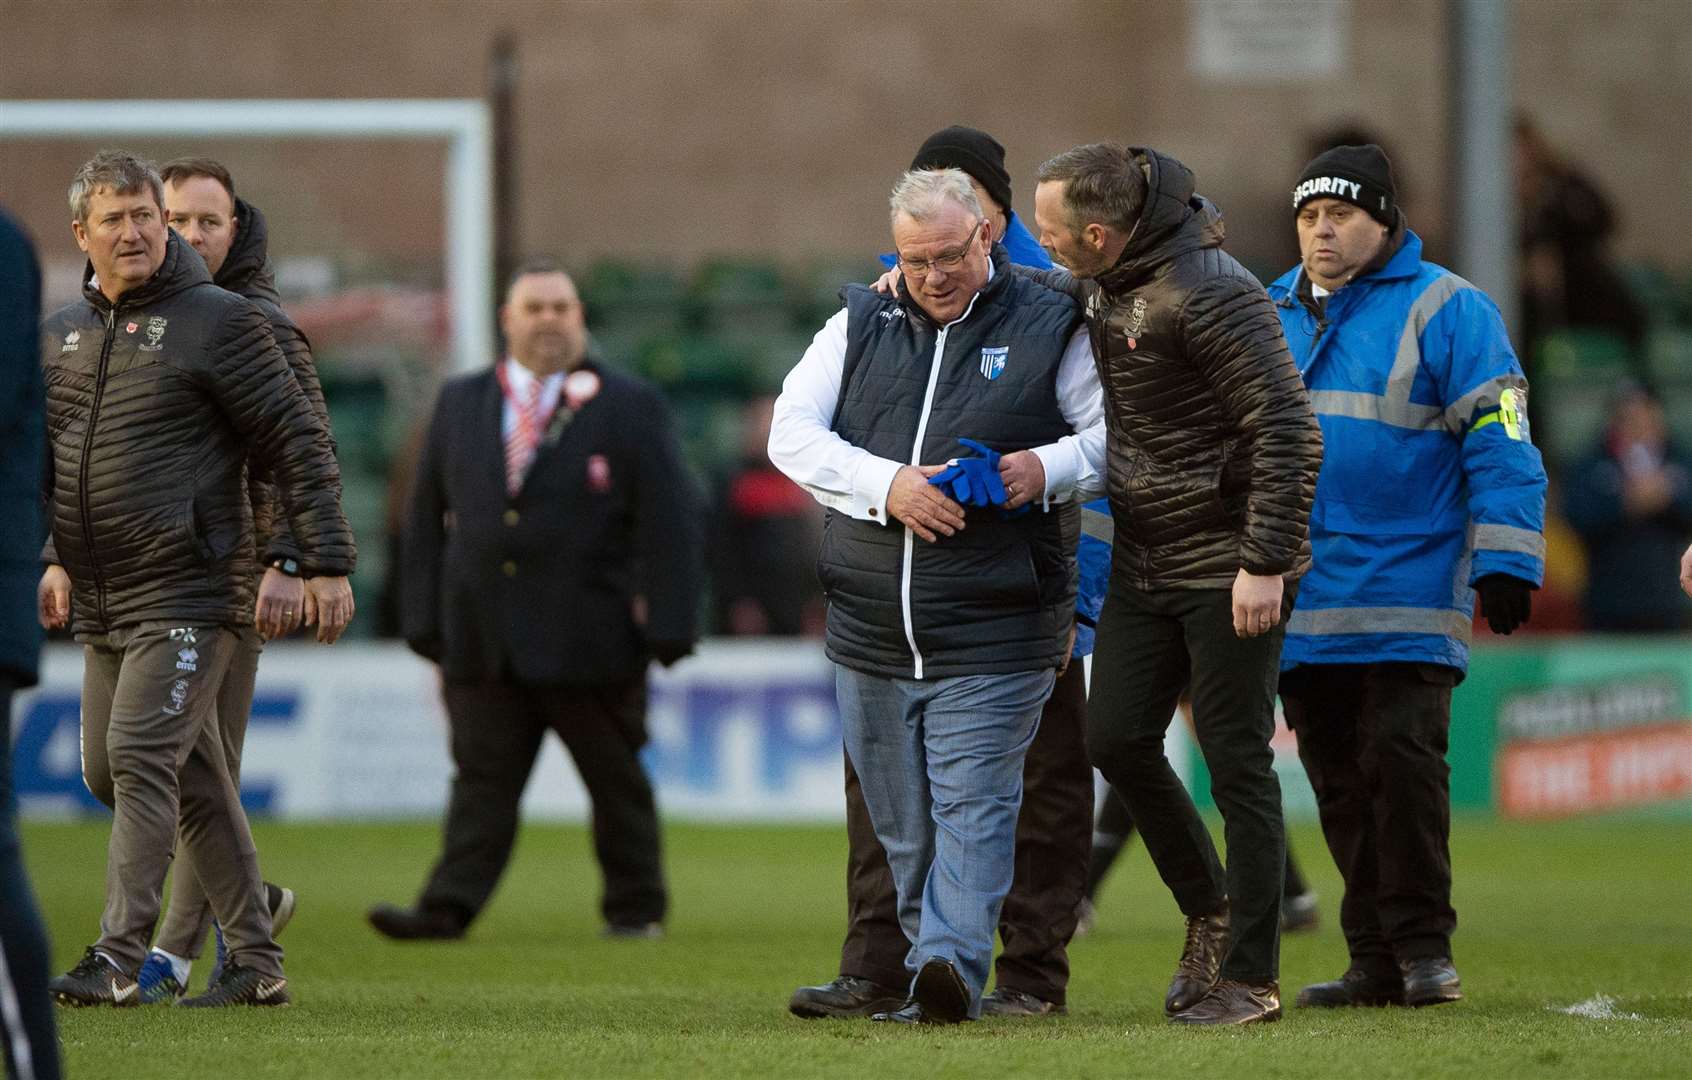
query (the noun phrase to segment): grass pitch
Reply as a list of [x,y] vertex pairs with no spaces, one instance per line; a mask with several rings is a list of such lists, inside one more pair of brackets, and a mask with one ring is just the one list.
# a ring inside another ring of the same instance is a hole
[[[379,939],[362,920],[373,900],[410,901],[436,852],[435,824],[259,825],[266,875],[299,891],[300,912],[283,937],[295,1007],[279,1010],[58,1010],[69,1073],[74,1077],[401,1077],[412,1080],[512,1077],[925,1077],[1166,1077],[1314,1078],[1687,1077],[1692,1056],[1692,902],[1688,901],[1692,819],[1683,811],[1538,825],[1459,819],[1453,831],[1460,929],[1454,946],[1468,1001],[1424,1010],[1288,1011],[1282,1023],[1244,1030],[1183,1030],[1165,1023],[1160,1002],[1182,939],[1180,917],[1138,846],[1124,857],[1101,902],[1099,929],[1073,946],[1069,1017],[1042,1021],[991,1021],[951,1028],[892,1028],[863,1021],[798,1021],[784,1010],[792,988],[834,976],[843,922],[844,829],[797,827],[671,827],[665,840],[674,901],[669,937],[662,941],[601,941],[596,910],[598,874],[582,827],[529,826],[493,905],[462,943],[400,945]],[[107,823],[31,824],[25,846],[54,941],[56,971],[68,968],[97,934]],[[1284,941],[1281,984],[1288,1003],[1302,984],[1338,976],[1346,963],[1336,918],[1339,881],[1313,826],[1296,827],[1293,839],[1324,905],[1322,928]],[[210,962],[200,961],[193,982],[199,988]]]

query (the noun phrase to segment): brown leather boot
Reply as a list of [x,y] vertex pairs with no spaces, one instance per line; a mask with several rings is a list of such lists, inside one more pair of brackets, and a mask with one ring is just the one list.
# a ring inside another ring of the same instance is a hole
[[1170,1018],[1173,1023],[1192,1025],[1223,1026],[1279,1021],[1282,1013],[1278,992],[1278,984],[1274,982],[1256,985],[1230,980],[1221,980],[1197,1003]]
[[1184,949],[1165,999],[1165,1012],[1173,1015],[1194,1005],[1216,985],[1222,960],[1230,941],[1230,920],[1227,908],[1215,915],[1188,917]]

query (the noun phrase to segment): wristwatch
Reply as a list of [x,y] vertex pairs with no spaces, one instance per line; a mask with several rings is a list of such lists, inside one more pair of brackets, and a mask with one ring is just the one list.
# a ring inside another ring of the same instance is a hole
[[278,557],[270,562],[268,566],[279,571],[285,575],[292,577],[300,577],[300,568],[298,563],[295,559],[286,557]]

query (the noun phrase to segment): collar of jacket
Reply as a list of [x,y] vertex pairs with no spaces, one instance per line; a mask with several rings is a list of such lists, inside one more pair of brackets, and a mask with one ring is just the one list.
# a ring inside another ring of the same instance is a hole
[[[990,254],[994,274],[984,287],[976,294],[976,298],[983,304],[995,301],[1006,287],[1011,276],[1009,255],[1002,244],[994,242]],[[904,277],[900,275],[898,283],[898,300],[908,313],[920,317],[931,325],[940,325],[917,303],[909,295]],[[966,307],[966,314],[975,311],[977,306]]]
[[250,298],[262,298],[279,304],[280,294],[275,284],[274,271],[268,257],[268,230],[265,217],[259,209],[239,197],[235,200],[237,227],[236,236],[222,266],[213,279],[219,287]]
[[[1347,283],[1329,294],[1329,300],[1354,284],[1376,282],[1413,277],[1420,271],[1422,243],[1418,235],[1409,229],[1403,213],[1399,209],[1393,228],[1381,250]],[[1314,303],[1311,280],[1301,264],[1294,268],[1292,287],[1283,295],[1275,297],[1276,302],[1285,308],[1299,302],[1309,306]]]
[[167,243],[165,257],[159,268],[145,282],[123,293],[115,303],[107,298],[94,282],[92,262],[86,263],[83,278],[83,295],[98,311],[107,312],[118,308],[139,306],[156,301],[198,284],[212,284],[212,278],[203,260],[175,231],[167,228]]
[[1226,233],[1220,210],[1207,199],[1196,194],[1194,174],[1179,160],[1149,148],[1132,147],[1129,153],[1142,169],[1147,181],[1146,202],[1124,249],[1113,266],[1095,280],[1107,294],[1120,295],[1140,285],[1162,265],[1187,252],[1221,245]]

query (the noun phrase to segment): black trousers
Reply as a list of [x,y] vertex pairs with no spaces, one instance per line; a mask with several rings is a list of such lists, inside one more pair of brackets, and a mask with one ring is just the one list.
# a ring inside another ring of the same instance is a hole
[[[1089,900],[1093,899],[1112,866],[1130,841],[1135,828],[1131,815],[1120,795],[1108,789],[1097,811],[1086,893]],[[1310,889],[1296,861],[1289,839],[1287,843],[1283,879],[1283,897],[1300,897]]]
[[56,1080],[60,1075],[59,1051],[52,1006],[47,990],[49,955],[48,942],[33,891],[27,876],[16,829],[16,806],[13,788],[9,720],[13,687],[10,677],[0,672],[0,964],[0,987],[16,1004],[16,1009],[0,1009],[0,1057],[4,1062],[6,1076],[32,1080]]
[[422,893],[420,907],[453,910],[469,920],[484,907],[508,862],[519,824],[519,802],[546,730],[556,732],[573,759],[590,798],[593,845],[604,876],[601,912],[610,925],[634,926],[663,920],[668,903],[660,857],[660,831],[652,788],[637,755],[645,741],[645,681],[643,677],[604,685],[538,687],[503,683],[445,683],[444,696],[450,722],[451,752],[456,768],[445,820],[443,853]]
[[[1067,946],[1075,931],[1077,907],[1084,894],[1090,846],[1093,793],[1092,772],[1085,751],[1086,686],[1082,663],[1077,659],[1057,681],[1024,762],[1024,797],[1018,820],[1013,883],[1001,909],[999,930],[1003,947],[996,964],[997,986],[1030,994],[1045,1001],[1064,1004],[1069,973]],[[898,922],[895,890],[885,853],[873,829],[850,756],[844,764],[849,849],[847,878],[848,924],[839,973],[902,989],[911,978],[903,963],[910,944]]]
[[1280,690],[1288,723],[1297,736],[1299,752],[1316,795],[1324,835],[1346,886],[1340,916],[1353,966],[1379,976],[1397,978],[1397,961],[1449,957],[1456,917],[1451,902],[1449,767],[1446,761],[1452,691],[1459,673],[1449,666],[1431,664],[1383,663],[1350,665],[1301,665],[1282,675]]
[[[1232,942],[1222,967],[1223,978],[1257,984],[1277,980],[1285,840],[1279,783],[1273,769],[1274,700],[1284,626],[1296,592],[1296,582],[1286,582],[1280,623],[1265,635],[1240,639],[1233,631],[1231,591],[1224,589],[1136,589],[1114,574],[1098,628],[1086,739],[1093,763],[1125,801],[1153,861],[1184,914],[1196,917],[1231,908]],[[1164,755],[1164,737],[1182,693],[1190,684],[1195,736],[1210,773],[1214,799],[1222,815],[1229,858],[1225,873],[1213,842],[1186,789]]]

